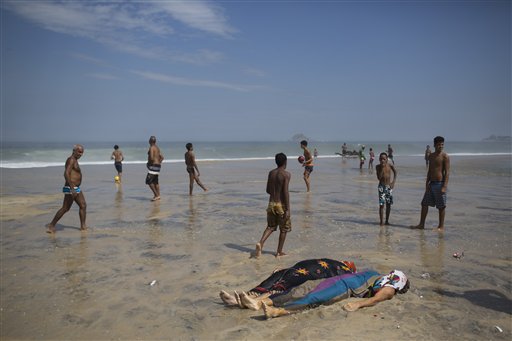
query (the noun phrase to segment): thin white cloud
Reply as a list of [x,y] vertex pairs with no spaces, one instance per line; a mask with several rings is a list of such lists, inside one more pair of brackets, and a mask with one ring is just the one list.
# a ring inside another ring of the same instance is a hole
[[105,80],[116,80],[119,78],[110,74],[98,73],[89,73],[91,74],[87,74],[86,76],[98,79]]
[[191,53],[171,50],[163,46],[169,45],[168,38],[177,32],[172,25],[177,21],[194,29],[223,37],[228,37],[235,31],[227,24],[227,20],[219,7],[209,2],[191,1],[134,2],[130,1],[114,1],[110,2],[96,1],[4,1],[2,7],[48,30],[72,36],[90,39],[116,50],[146,58],[176,61],[189,63],[204,64],[218,61],[222,57],[222,53],[205,50]]
[[73,52],[74,53],[70,53],[69,55],[76,59],[83,61],[100,66],[108,67],[110,66],[109,63],[106,62],[100,59],[90,56],[81,53],[77,53]]
[[201,1],[163,1],[158,3],[158,5],[165,10],[175,19],[193,28],[201,30],[210,33],[225,37],[229,37],[237,31],[229,25],[222,9],[211,2]]
[[158,73],[143,71],[138,71],[134,70],[133,73],[143,78],[172,84],[179,85],[202,87],[220,88],[242,92],[248,92],[258,87],[253,86],[240,85],[221,82],[208,80],[202,80],[185,78],[167,75]]
[[261,70],[253,68],[247,68],[243,70],[246,74],[247,74],[258,77],[263,77],[267,76],[267,73]]

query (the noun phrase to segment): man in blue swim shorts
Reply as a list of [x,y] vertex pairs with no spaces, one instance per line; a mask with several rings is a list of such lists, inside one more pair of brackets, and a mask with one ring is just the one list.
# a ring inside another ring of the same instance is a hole
[[82,178],[82,174],[79,166],[78,159],[84,154],[84,147],[81,145],[75,145],[71,156],[66,160],[64,176],[65,178],[65,184],[63,188],[64,197],[62,207],[58,210],[53,219],[47,226],[47,233],[55,233],[56,229],[55,226],[65,213],[68,212],[74,201],[79,205],[79,214],[81,227],[79,228],[83,231],[87,229],[86,222],[86,203],[84,195],[80,188]]
[[450,160],[448,155],[444,151],[444,138],[440,136],[434,137],[434,145],[435,151],[429,155],[427,176],[426,183],[426,188],[421,205],[422,207],[420,219],[420,223],[416,226],[412,226],[411,228],[424,229],[425,222],[428,212],[429,206],[436,207],[439,212],[439,219],[438,230],[444,230],[444,223],[446,203],[446,193],[448,184],[450,169]]

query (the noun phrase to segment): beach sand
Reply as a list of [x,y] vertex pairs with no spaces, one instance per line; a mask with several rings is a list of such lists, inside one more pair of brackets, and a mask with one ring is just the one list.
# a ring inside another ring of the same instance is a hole
[[[292,173],[290,188],[293,230],[288,235],[284,249],[288,256],[275,259],[278,233],[269,237],[260,260],[250,256],[265,227],[268,196],[265,192],[268,171],[276,166],[272,160],[199,163],[202,181],[211,190],[205,193],[196,185],[193,198],[188,196],[188,177],[184,165],[164,163],[160,177],[162,200],[151,203],[152,193],[144,183],[146,171],[144,165],[125,165],[122,186],[114,184],[114,166],[81,166],[84,177],[82,186],[87,202],[88,232],[79,232],[78,209],[76,205],[59,222],[54,236],[45,233],[45,227],[62,203],[63,168],[21,169],[1,169],[1,282],[0,339],[105,340],[341,340],[345,339],[392,340],[510,340],[512,326],[511,181],[510,156],[452,157],[445,232],[437,232],[437,209],[430,209],[425,230],[413,230],[408,227],[419,223],[420,203],[424,189],[425,167],[422,157],[397,159],[398,176],[389,227],[378,226],[377,180],[375,174],[359,171],[357,160],[342,161],[338,158],[317,159],[311,178],[312,193],[306,193],[300,166],[295,160],[289,160],[288,170]],[[300,260],[319,257],[354,260],[359,269],[371,268],[384,273],[396,268],[404,271],[411,281],[411,291],[379,305],[350,313],[343,311],[341,303],[321,307],[291,316],[265,320],[260,312],[225,307],[218,296],[219,290],[249,290],[276,269],[289,266]],[[452,253],[464,251],[463,259],[455,259]]]

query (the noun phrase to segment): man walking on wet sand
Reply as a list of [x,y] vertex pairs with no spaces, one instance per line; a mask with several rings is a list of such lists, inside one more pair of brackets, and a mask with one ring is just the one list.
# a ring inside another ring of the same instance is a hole
[[146,178],[146,183],[152,191],[154,195],[152,201],[160,200],[159,175],[161,167],[161,164],[164,158],[160,151],[159,147],[156,144],[156,136],[151,136],[149,140],[150,146],[148,152],[148,159],[147,166],[148,172]]
[[421,204],[422,206],[420,221],[419,225],[412,227],[419,229],[424,229],[425,222],[427,215],[429,206],[435,206],[439,212],[439,219],[438,230],[444,230],[444,223],[446,203],[446,194],[450,171],[450,160],[448,154],[444,152],[444,138],[440,136],[434,137],[434,145],[435,151],[429,155],[427,176],[426,183],[426,190]]
[[86,201],[80,187],[82,178],[82,174],[79,166],[78,159],[84,154],[84,149],[82,145],[78,144],[73,147],[72,155],[66,159],[64,176],[65,180],[65,184],[63,188],[64,197],[62,207],[58,210],[53,219],[47,226],[47,233],[55,233],[56,231],[55,226],[65,213],[68,212],[74,201],[79,205],[79,214],[81,227],[80,230],[84,231],[87,229],[86,222]]
[[287,255],[283,252],[283,248],[287,233],[291,231],[290,209],[289,192],[289,182],[291,177],[290,173],[286,171],[287,161],[287,157],[283,152],[275,155],[275,161],[278,167],[269,172],[266,191],[270,195],[267,210],[267,226],[260,240],[256,245],[255,257],[260,257],[264,243],[271,234],[276,230],[279,225],[280,233],[276,257]]

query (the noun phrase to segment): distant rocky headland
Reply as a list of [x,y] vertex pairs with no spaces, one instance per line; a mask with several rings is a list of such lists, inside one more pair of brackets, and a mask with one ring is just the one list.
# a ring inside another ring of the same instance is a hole
[[483,139],[482,141],[495,142],[511,142],[511,136],[498,136],[493,134],[488,137]]
[[295,142],[299,142],[303,140],[309,141],[310,139],[302,133],[299,133],[292,136],[291,141]]

